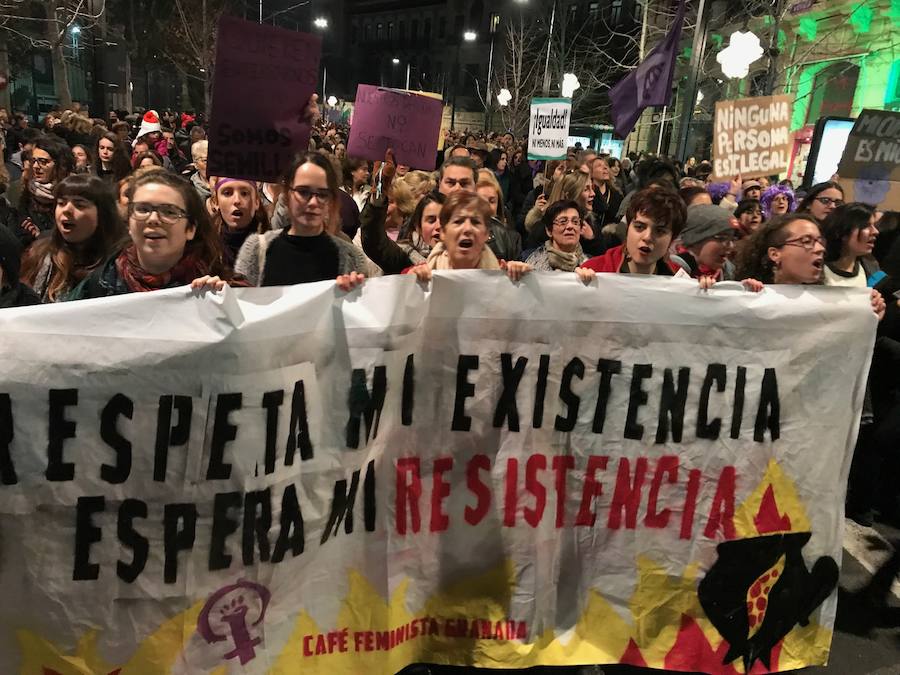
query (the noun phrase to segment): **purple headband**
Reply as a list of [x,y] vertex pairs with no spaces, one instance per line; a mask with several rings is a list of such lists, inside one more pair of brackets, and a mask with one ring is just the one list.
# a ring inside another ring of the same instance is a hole
[[247,183],[253,186],[258,193],[258,188],[255,182],[243,179],[229,178],[225,178],[220,178],[216,181],[214,190],[217,192],[220,187],[228,183],[233,182],[242,182]]

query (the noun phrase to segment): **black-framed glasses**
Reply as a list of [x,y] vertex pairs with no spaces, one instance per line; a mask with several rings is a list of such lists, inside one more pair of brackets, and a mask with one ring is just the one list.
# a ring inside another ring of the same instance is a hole
[[156,212],[161,221],[168,224],[173,224],[182,219],[186,219],[188,215],[186,211],[172,204],[155,204],[147,202],[132,202],[129,207],[131,215],[137,220],[143,221],[149,219],[152,213]]
[[33,164],[43,168],[48,166],[54,162],[53,158],[35,157],[31,156],[31,160]]
[[838,207],[845,204],[844,200],[840,199],[836,199],[828,197],[823,197],[819,196],[814,198],[818,202],[827,207],[832,206]]
[[305,186],[295,186],[290,189],[296,196],[304,201],[309,201],[315,196],[320,203],[325,203],[330,201],[332,197],[330,191],[323,189],[316,189]]
[[824,237],[820,236],[804,235],[804,236],[786,240],[781,246],[795,246],[803,248],[808,251],[814,251],[817,243],[824,248],[826,247],[826,241]]

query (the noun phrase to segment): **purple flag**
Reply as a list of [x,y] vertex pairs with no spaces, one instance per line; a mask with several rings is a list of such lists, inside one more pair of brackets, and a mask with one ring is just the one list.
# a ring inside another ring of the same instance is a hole
[[612,104],[611,113],[616,134],[623,138],[631,132],[644,109],[649,106],[667,105],[671,97],[671,90],[676,58],[680,41],[685,10],[686,0],[681,0],[672,28],[664,40],[646,56],[642,63],[612,88],[609,93]]

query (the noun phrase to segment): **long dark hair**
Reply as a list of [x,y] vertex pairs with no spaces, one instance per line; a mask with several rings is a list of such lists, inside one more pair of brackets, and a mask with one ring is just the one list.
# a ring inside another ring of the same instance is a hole
[[843,187],[839,183],[832,181],[826,181],[812,186],[798,206],[797,212],[809,212],[811,204],[820,194],[829,189],[835,189],[841,192],[842,197],[844,193]]
[[[54,163],[52,182],[58,182],[70,175],[74,169],[75,161],[71,150],[66,143],[53,136],[41,135],[34,141],[33,148],[43,150],[50,156]],[[33,198],[27,183],[21,193],[19,207],[24,211],[30,210]]]
[[768,255],[768,248],[773,247],[782,247],[789,236],[787,230],[792,223],[802,221],[817,224],[816,218],[806,213],[792,213],[775,217],[764,223],[752,234],[741,242],[736,259],[736,280],[742,280],[750,278],[766,283],[774,283],[774,266]]
[[412,236],[415,231],[421,236],[421,222],[425,209],[429,204],[436,203],[443,205],[447,198],[441,193],[435,191],[427,194],[419,201],[415,209],[398,237],[398,241],[408,243],[412,243]]
[[116,207],[116,198],[111,185],[91,174],[71,174],[55,186],[54,193],[56,199],[79,197],[85,199],[97,207],[97,228],[90,238],[76,248],[64,239],[58,228],[54,227],[50,236],[41,238],[33,244],[23,264],[22,279],[33,286],[44,259],[48,254],[53,269],[49,283],[44,290],[45,296],[54,303],[81,279],[76,274],[78,267],[82,272],[91,269],[104,261],[127,240],[127,234]]
[[191,183],[170,171],[155,169],[134,177],[128,190],[130,205],[134,204],[134,196],[140,187],[151,184],[160,184],[176,190],[182,197],[186,206],[188,224],[196,229],[194,238],[186,243],[184,255],[192,255],[207,266],[210,275],[217,275],[227,279],[231,279],[231,271],[224,262],[224,253],[220,237],[211,222],[204,204]]
[[[339,191],[339,181],[336,171],[332,162],[321,154],[308,152],[296,156],[282,179],[283,184],[288,191],[292,189],[294,176],[299,168],[308,163],[312,163],[325,171],[326,175],[327,188],[331,196],[327,211],[328,215],[326,231],[330,234],[334,234],[341,230]],[[285,199],[290,199],[290,195],[286,194]]]
[[99,144],[101,140],[106,140],[113,144],[113,153],[110,163],[110,170],[114,182],[117,182],[126,177],[131,171],[130,154],[124,144],[119,141],[116,134],[109,132],[105,132],[97,138],[93,146],[92,159],[92,170],[96,175],[101,176],[103,169],[99,156]]
[[826,240],[826,247],[825,258],[826,262],[832,262],[840,258],[843,248],[844,240],[856,230],[864,228],[868,226],[872,216],[875,212],[875,207],[861,202],[855,202],[835,208],[825,220],[822,227],[822,233]]

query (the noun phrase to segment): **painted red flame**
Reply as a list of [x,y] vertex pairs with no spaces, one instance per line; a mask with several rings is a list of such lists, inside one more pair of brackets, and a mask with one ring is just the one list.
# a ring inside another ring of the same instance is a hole
[[791,518],[786,514],[780,514],[776,501],[772,485],[770,484],[767,488],[761,501],[760,507],[754,519],[754,523],[759,534],[769,534],[777,532],[787,532],[791,531]]
[[[723,660],[729,649],[729,644],[724,639],[717,649],[713,648],[700,627],[692,617],[683,614],[679,632],[675,644],[665,658],[664,665],[666,669],[682,671],[698,671],[715,675],[740,675],[734,666],[739,660],[731,664],[723,664]],[[771,672],[758,660],[750,670],[750,675],[762,675],[772,672],[777,672],[781,643],[772,648],[771,657]]]

